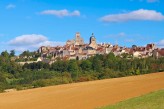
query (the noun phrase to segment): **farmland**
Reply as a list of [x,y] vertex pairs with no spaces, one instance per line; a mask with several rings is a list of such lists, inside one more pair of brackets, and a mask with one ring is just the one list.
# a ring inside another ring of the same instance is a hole
[[1,93],[0,96],[0,107],[4,109],[54,109],[52,108],[61,109],[92,109],[112,104],[131,98],[146,94],[153,91],[159,90],[164,88],[164,73],[162,72],[160,73],[155,73],[143,75],[126,77],[121,78],[109,79],[95,81],[76,83],[69,84],[63,85],[53,86],[41,88],[31,89],[20,91],[16,91],[5,93]]
[[133,98],[131,99],[120,102],[114,105],[109,106],[101,108],[102,109],[163,109],[164,107],[164,90],[158,90],[160,91],[156,91],[142,96]]

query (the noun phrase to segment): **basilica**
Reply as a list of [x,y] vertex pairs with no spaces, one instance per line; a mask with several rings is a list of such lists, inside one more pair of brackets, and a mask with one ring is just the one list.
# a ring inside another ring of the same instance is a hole
[[[96,39],[93,33],[92,34],[89,40],[89,43],[87,44],[84,43],[84,41],[79,32],[78,31],[75,35],[75,38],[71,40],[67,40],[65,45],[63,46],[49,47],[51,46],[43,46],[39,48],[38,52],[41,53],[42,57],[52,56],[53,59],[59,58],[64,59],[78,59],[82,60],[80,59],[85,59],[99,53],[100,54],[101,52],[101,54],[105,53],[104,48],[104,46],[102,49],[102,44],[100,47],[100,44],[97,44]],[[105,46],[110,46],[108,45],[107,45]]]

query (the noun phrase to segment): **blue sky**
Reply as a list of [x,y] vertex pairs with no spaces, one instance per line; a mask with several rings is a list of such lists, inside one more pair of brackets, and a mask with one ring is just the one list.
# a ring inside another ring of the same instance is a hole
[[160,47],[164,47],[164,0],[75,0],[12,0],[0,0],[0,45],[0,51],[14,49],[19,52],[29,49],[30,50],[36,50],[39,46],[46,45],[55,46],[64,44],[66,40],[75,38],[75,32],[80,32],[86,43],[88,43],[90,35],[94,33],[98,43],[105,42],[109,42],[112,44],[118,44],[122,46],[127,46],[129,47],[134,44],[141,46],[150,43],[156,43]]

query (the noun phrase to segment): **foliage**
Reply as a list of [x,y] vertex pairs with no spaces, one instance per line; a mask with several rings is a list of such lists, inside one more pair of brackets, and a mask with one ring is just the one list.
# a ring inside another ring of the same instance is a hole
[[[75,82],[79,82],[95,80],[101,79],[112,78],[122,77],[127,76],[145,74],[155,72],[160,72],[164,71],[164,57],[162,58],[156,59],[152,57],[142,59],[132,58],[130,59],[128,55],[124,54],[120,57],[115,57],[113,53],[111,53],[103,55],[97,55],[89,58],[85,60],[72,60],[66,61],[59,59],[57,59],[54,63],[50,65],[46,63],[42,62],[33,63],[27,64],[27,63],[22,66],[18,64],[17,65],[17,60],[11,62],[11,58],[15,55],[13,50],[9,52],[5,51],[1,53],[0,58],[0,89],[1,93],[4,89],[15,88],[19,90],[24,89],[36,87],[42,87],[52,85],[63,84]],[[24,51],[20,56],[20,60],[23,59],[21,60],[27,59],[28,62],[28,60],[37,58],[40,54],[38,54],[35,52]]]

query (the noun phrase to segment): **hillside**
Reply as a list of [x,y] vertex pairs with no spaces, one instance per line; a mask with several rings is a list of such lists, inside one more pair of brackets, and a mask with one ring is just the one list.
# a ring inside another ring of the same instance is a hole
[[137,76],[126,77],[122,78],[110,79],[96,81],[77,83],[62,85],[48,87],[42,88],[32,89],[20,91],[16,91],[7,93],[1,93],[0,96],[0,107],[3,109],[92,109],[106,105],[113,104],[120,101],[141,95],[164,88],[164,74],[163,72],[161,73],[156,73]]

